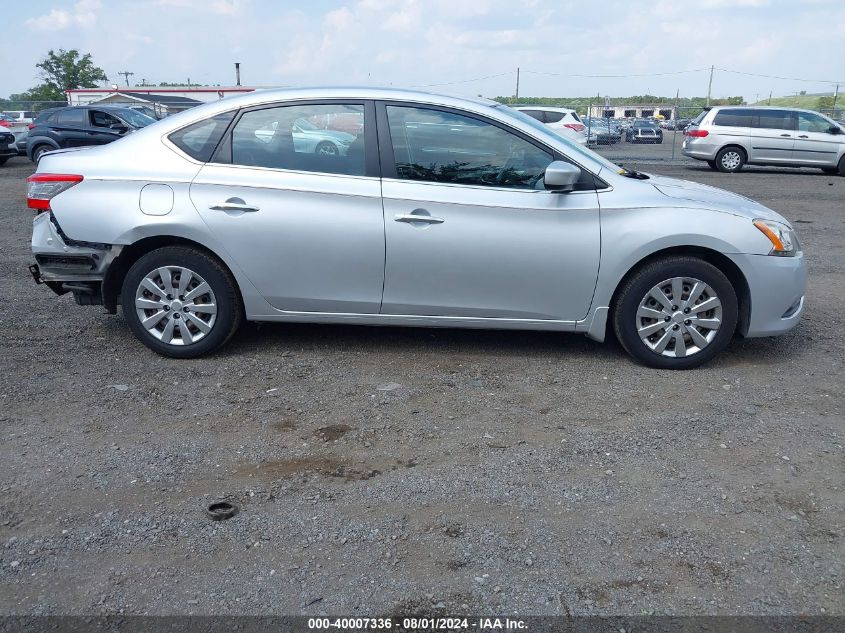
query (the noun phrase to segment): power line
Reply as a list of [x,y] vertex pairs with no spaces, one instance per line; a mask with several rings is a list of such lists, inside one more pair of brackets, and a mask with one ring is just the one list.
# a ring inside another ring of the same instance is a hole
[[566,74],[541,71],[524,70],[521,72],[542,75],[576,78],[619,78],[642,77],[650,77],[675,75],[708,71],[711,68],[694,69],[656,73],[630,74]]
[[727,69],[716,67],[715,70],[735,74],[750,76],[773,79],[793,81],[798,81],[812,83],[831,83],[829,84],[843,83],[843,80],[819,80],[800,78],[778,76],[746,72]]
[[470,83],[478,81],[506,76],[514,74],[515,70],[502,73],[469,79],[465,80],[441,83],[428,84],[414,85],[409,87],[423,88],[426,87],[432,87],[453,85]]

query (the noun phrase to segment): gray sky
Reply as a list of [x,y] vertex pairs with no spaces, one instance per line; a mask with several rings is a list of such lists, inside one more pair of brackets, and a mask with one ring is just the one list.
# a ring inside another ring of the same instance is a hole
[[[810,80],[774,79],[717,71],[712,88],[714,97],[741,95],[752,101],[759,96],[833,91],[832,81],[845,81],[845,3],[840,0],[604,0],[592,3],[545,0],[314,0],[307,2],[275,0],[34,0],[27,2],[2,2],[6,27],[0,59],[0,96],[22,91],[37,83],[35,64],[50,48],[73,48],[92,53],[97,64],[104,68],[111,82],[123,84],[119,71],[134,71],[133,82],[193,82],[228,85],[234,83],[233,61],[241,62],[244,85],[305,85],[354,84],[426,87],[432,91],[492,97],[513,94],[517,67],[521,67],[521,96],[568,96],[645,94],[699,96],[706,94],[710,65],[736,71]],[[565,75],[623,75],[617,78],[574,77]]]

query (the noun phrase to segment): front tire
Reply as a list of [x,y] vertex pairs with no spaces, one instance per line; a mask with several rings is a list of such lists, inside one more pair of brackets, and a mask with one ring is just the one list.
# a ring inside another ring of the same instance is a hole
[[10,157],[8,156],[3,156],[5,157],[0,157],[0,166],[3,166],[8,161]]
[[134,335],[149,348],[161,355],[178,358],[195,358],[211,352],[227,342],[239,327],[243,317],[241,302],[236,282],[229,271],[216,259],[202,251],[191,247],[171,246],[157,249],[141,257],[129,270],[123,282],[120,298],[124,316]]
[[642,267],[624,281],[613,307],[613,324],[617,338],[627,352],[645,366],[663,369],[690,369],[706,363],[723,350],[733,337],[738,317],[738,304],[735,290],[726,276],[715,266],[698,258],[686,256],[673,256],[654,261]]
[[744,152],[740,147],[730,146],[721,149],[717,154],[715,160],[719,171],[726,173],[734,173],[740,171],[747,160]]
[[715,160],[708,160],[706,162],[710,169],[716,171],[719,169]]

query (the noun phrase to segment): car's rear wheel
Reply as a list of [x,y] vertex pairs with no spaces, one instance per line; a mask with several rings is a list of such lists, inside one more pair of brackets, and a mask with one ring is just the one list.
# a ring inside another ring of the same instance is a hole
[[741,170],[746,161],[745,153],[741,148],[733,146],[729,146],[721,149],[717,154],[716,159],[717,169],[722,172],[731,173],[737,172]]
[[339,154],[339,150],[335,144],[328,141],[323,141],[318,144],[315,149],[315,154],[335,156]]
[[830,173],[837,173],[841,176],[845,176],[845,154],[841,157],[837,167]]
[[685,256],[673,256],[651,262],[626,279],[619,291],[613,310],[613,323],[617,338],[630,355],[647,366],[665,369],[689,369],[706,363],[726,347],[734,334],[738,317],[738,304],[735,290],[726,276],[712,264],[697,258]]
[[4,165],[9,159],[11,157],[6,156],[4,157],[0,157],[0,166]]
[[708,166],[713,170],[718,170],[718,168],[717,164],[715,160],[710,160],[706,161]]
[[33,149],[32,156],[33,162],[37,165],[44,153],[53,150],[54,148],[48,145],[41,144],[37,146]]
[[143,256],[129,269],[122,286],[121,301],[124,316],[136,337],[151,349],[162,355],[180,358],[193,358],[211,352],[225,343],[236,331],[242,321],[242,308],[237,286],[230,272],[216,259],[197,249],[179,246],[159,248]]

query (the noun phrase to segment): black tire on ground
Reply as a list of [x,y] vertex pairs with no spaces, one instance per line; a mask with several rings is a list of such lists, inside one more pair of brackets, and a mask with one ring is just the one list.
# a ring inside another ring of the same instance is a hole
[[718,170],[718,168],[717,164],[715,160],[710,160],[706,161],[708,166],[713,170]]
[[[629,276],[618,290],[616,300],[613,306],[612,320],[616,337],[627,352],[639,362],[647,366],[662,369],[690,369],[706,363],[723,350],[730,342],[735,332],[738,316],[738,304],[735,290],[726,276],[712,264],[692,256],[671,256],[650,262]],[[640,337],[637,331],[637,315],[640,303],[654,286],[674,277],[689,277],[700,280],[710,286],[719,298],[722,310],[722,323],[714,339],[703,349],[691,355],[677,358],[662,355],[649,348]]]
[[315,154],[334,155],[339,154],[339,150],[335,144],[329,141],[322,141],[316,146],[314,150]]
[[835,167],[822,167],[821,169],[825,174],[834,175],[838,175],[839,173],[839,169]]
[[728,146],[721,149],[717,154],[715,160],[719,171],[727,173],[734,173],[740,171],[744,165],[747,159],[745,152],[742,148],[735,146]]
[[4,165],[9,159],[11,157],[7,156],[3,156],[5,157],[0,157],[0,166]]
[[[195,358],[211,352],[223,345],[235,334],[243,319],[243,310],[237,282],[223,264],[211,255],[194,248],[182,246],[169,246],[154,250],[138,259],[127,272],[121,291],[121,301],[124,317],[134,335],[149,348],[162,355],[177,358]],[[216,318],[211,330],[197,342],[183,345],[173,345],[162,342],[148,332],[142,324],[135,306],[135,295],[143,278],[157,269],[165,266],[179,266],[193,271],[207,282],[214,293],[217,307]]]
[[840,176],[845,176],[845,155],[843,155],[838,164],[838,172]]
[[32,160],[37,166],[43,154],[48,151],[52,151],[54,148],[51,146],[46,144],[42,144],[37,146],[33,149],[32,156]]

